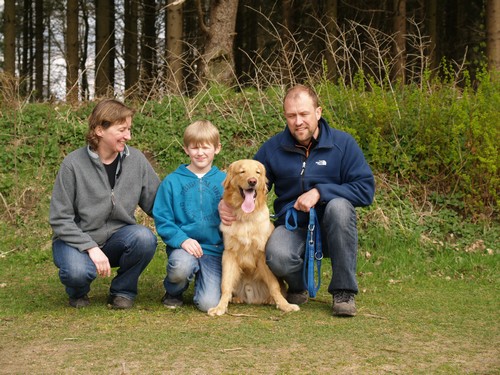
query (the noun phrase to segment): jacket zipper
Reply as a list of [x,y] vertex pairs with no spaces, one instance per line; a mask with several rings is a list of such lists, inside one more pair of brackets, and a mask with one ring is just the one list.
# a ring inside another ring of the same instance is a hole
[[300,174],[301,178],[301,183],[302,191],[304,191],[304,176],[306,165],[306,161],[303,161],[301,170]]

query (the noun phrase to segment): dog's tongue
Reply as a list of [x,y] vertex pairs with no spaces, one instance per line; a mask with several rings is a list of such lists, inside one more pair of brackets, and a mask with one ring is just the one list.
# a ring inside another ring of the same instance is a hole
[[252,190],[244,190],[245,199],[241,207],[244,212],[247,213],[252,213],[255,208],[254,195],[254,191]]

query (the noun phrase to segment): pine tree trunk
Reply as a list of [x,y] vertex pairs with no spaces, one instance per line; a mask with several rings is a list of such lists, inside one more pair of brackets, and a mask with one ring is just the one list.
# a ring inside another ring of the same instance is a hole
[[183,8],[182,4],[171,5],[177,1],[173,0],[168,0],[168,5],[166,11],[166,52],[167,70],[166,74],[169,91],[176,94],[180,94],[184,91],[183,78],[183,67],[182,63],[183,45]]
[[141,45],[141,63],[142,67],[141,71],[142,91],[147,92],[151,91],[153,76],[154,78],[156,47],[156,30],[155,23],[156,21],[155,0],[144,0],[143,39]]
[[407,32],[406,25],[406,0],[394,0],[394,32],[395,36],[394,45],[394,52],[395,62],[392,73],[393,79],[399,81],[403,84],[405,83],[406,48],[406,36]]
[[326,9],[326,30],[328,34],[325,38],[327,42],[326,51],[327,79],[332,81],[335,80],[338,74],[337,65],[335,58],[335,52],[338,47],[338,37],[339,33],[338,28],[338,0],[327,0],[325,5]]
[[66,15],[67,19],[66,42],[66,100],[70,103],[77,103],[78,99],[79,86],[78,85],[78,65],[79,61],[78,50],[78,0],[67,0],[67,6]]
[[16,59],[15,50],[16,24],[15,13],[15,0],[5,0],[4,5],[4,72],[8,75],[15,77],[15,63]]
[[487,18],[486,22],[487,26],[487,47],[488,67],[490,72],[494,72],[495,77],[500,71],[500,0],[487,0]]
[[138,28],[137,24],[138,16],[138,0],[125,0],[125,19],[124,42],[124,50],[125,54],[124,59],[125,88],[127,95],[134,91],[139,79],[138,62]]
[[43,89],[44,67],[44,21],[43,0],[36,0],[35,3],[35,98],[40,101],[43,97]]
[[95,96],[98,97],[107,96],[109,91],[113,92],[111,76],[109,78],[110,66],[110,56],[111,40],[110,40],[113,30],[110,30],[110,3],[114,3],[114,0],[96,0],[96,39],[95,78]]
[[430,42],[429,50],[428,54],[430,62],[430,68],[433,70],[437,69],[439,65],[439,54],[438,47],[439,49],[438,41],[437,12],[438,4],[438,0],[428,0],[426,7],[427,7],[427,13]]

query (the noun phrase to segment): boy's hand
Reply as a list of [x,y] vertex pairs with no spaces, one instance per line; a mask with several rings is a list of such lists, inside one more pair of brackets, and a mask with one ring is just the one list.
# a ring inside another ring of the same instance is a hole
[[232,222],[236,220],[236,216],[235,216],[233,207],[229,205],[223,200],[222,199],[219,203],[218,208],[219,214],[221,221],[224,225],[231,226]]
[[199,258],[203,255],[203,251],[200,245],[196,240],[189,238],[182,243],[181,246],[185,251],[197,258]]

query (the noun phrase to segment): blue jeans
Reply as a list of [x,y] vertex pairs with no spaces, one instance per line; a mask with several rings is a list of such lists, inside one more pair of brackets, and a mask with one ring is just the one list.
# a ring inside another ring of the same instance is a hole
[[164,286],[167,293],[172,296],[181,296],[184,291],[188,288],[190,282],[195,279],[193,302],[199,310],[206,312],[211,308],[216,306],[219,302],[221,295],[222,259],[221,257],[204,254],[201,258],[197,258],[182,249],[174,249],[168,251],[168,261],[166,269],[167,274],[164,280]]
[[[157,238],[149,229],[141,225],[126,225],[112,235],[101,249],[108,258],[111,267],[119,267],[116,275],[111,282],[110,295],[123,297],[134,300],[137,294],[137,288],[139,276],[149,263],[155,254],[157,243]],[[53,243],[53,257],[55,265],[59,268],[59,276],[62,283],[66,287],[66,291],[69,297],[75,299],[86,295],[90,290],[90,284],[97,276],[97,271],[95,265],[86,251],[82,252],[75,248],[68,245],[62,240],[57,239]]]
[[[358,239],[355,208],[350,202],[342,198],[332,199],[326,206],[321,221],[321,231],[323,252],[331,257],[332,277],[328,290],[332,295],[335,290],[348,290],[354,293],[358,293],[358,287],[356,279],[357,255]],[[303,267],[307,232],[306,228],[299,228],[294,231],[287,230],[285,226],[281,225],[274,230],[266,246],[266,261],[271,270],[278,278],[282,278],[288,285],[288,290],[293,293],[307,290],[303,280]]]

